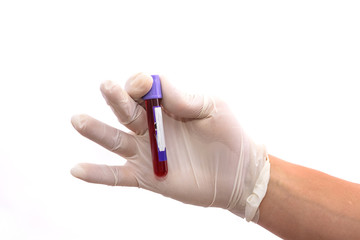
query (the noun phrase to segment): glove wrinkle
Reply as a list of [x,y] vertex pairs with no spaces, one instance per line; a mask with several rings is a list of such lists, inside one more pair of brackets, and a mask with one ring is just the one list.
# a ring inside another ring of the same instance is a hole
[[215,202],[217,195],[217,187],[218,177],[219,165],[219,161],[216,162],[216,167],[214,179],[214,192],[212,201],[208,207],[212,207]]
[[117,168],[115,167],[113,167],[107,166],[113,174],[114,176],[114,185],[112,186],[117,186],[118,184],[118,175],[119,173]]
[[200,110],[197,118],[200,119],[211,117],[212,113],[215,112],[216,112],[216,107],[215,102],[212,97],[209,97],[205,95],[203,96],[202,97],[202,102],[201,106],[202,106]]

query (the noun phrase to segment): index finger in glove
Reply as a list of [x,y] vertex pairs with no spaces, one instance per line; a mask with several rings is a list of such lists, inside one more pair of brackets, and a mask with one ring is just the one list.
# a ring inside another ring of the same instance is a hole
[[122,89],[119,85],[111,81],[106,81],[102,83],[100,88],[103,95],[106,101],[111,108],[121,124],[122,124],[132,131],[136,133],[141,135],[145,133],[147,129],[146,113],[144,109],[130,97],[126,91]]

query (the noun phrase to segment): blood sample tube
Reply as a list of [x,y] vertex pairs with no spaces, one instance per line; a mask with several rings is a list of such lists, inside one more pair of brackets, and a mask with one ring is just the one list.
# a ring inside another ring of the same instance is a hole
[[160,80],[158,75],[152,75],[153,81],[152,87],[148,93],[141,98],[145,101],[146,110],[147,114],[148,128],[150,140],[151,149],[153,166],[154,174],[159,177],[165,177],[168,171],[166,149],[164,131],[162,115],[162,112],[160,104],[160,99],[162,98],[161,85]]

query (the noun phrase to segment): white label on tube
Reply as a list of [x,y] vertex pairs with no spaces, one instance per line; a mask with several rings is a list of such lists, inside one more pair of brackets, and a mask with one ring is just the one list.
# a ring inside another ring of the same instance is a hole
[[154,107],[155,117],[157,132],[156,136],[157,142],[158,147],[159,151],[165,151],[165,142],[164,129],[163,125],[162,112],[161,107]]

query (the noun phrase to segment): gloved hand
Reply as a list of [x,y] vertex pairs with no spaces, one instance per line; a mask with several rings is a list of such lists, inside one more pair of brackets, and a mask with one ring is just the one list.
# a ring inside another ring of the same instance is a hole
[[168,164],[168,173],[166,177],[160,180],[154,176],[147,125],[146,112],[142,105],[141,97],[149,91],[152,85],[152,77],[141,73],[130,78],[126,83],[125,90],[111,81],[104,82],[101,86],[101,92],[120,122],[131,131],[127,133],[105,124],[87,115],[75,115],[72,119],[72,124],[79,133],[109,150],[128,160],[123,166],[112,166],[83,163],[76,166],[71,170],[72,175],[87,182],[123,186],[134,186],[150,190],[186,203],[208,207],[218,207],[226,209],[248,220],[258,221],[258,207],[266,192],[270,171],[270,167],[264,145],[257,145],[246,135],[226,104],[218,99],[206,96],[186,94],[179,91],[164,77],[160,77],[162,88],[163,98],[161,102],[164,114],[163,118]]

